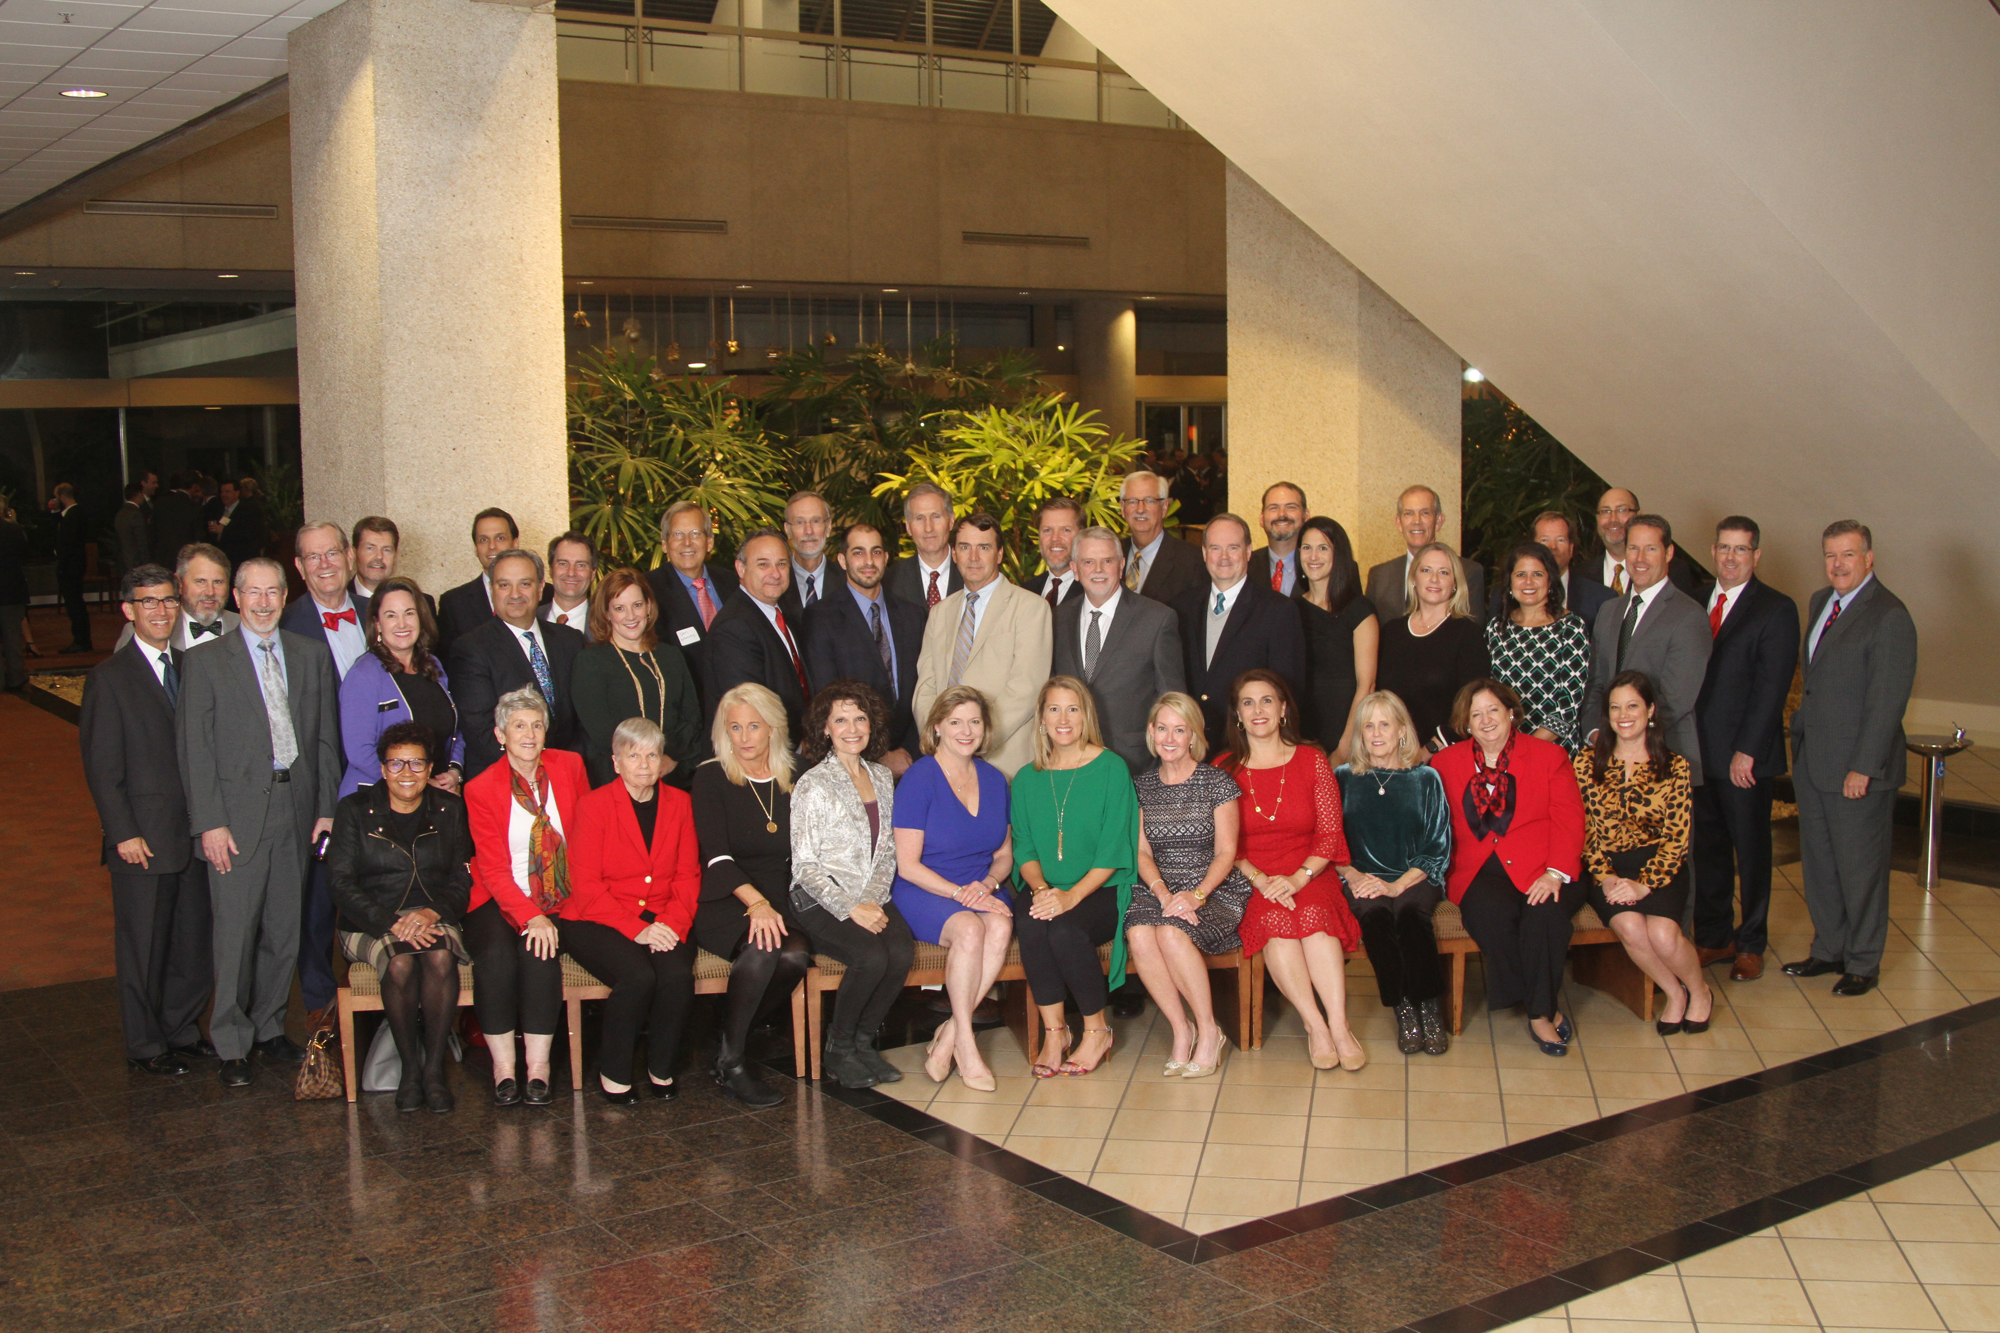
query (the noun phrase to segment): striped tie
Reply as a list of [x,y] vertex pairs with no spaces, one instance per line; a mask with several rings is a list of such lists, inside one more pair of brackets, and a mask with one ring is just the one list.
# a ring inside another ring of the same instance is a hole
[[947,682],[947,687],[959,684],[969,663],[976,631],[976,605],[980,594],[968,591],[953,657],[951,670]]

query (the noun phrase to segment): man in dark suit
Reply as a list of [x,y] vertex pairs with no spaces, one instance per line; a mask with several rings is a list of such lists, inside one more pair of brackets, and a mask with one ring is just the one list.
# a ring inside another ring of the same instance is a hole
[[473,579],[449,589],[439,598],[437,620],[440,640],[435,652],[447,657],[454,641],[494,617],[495,605],[490,572],[492,565],[500,553],[517,548],[519,527],[507,511],[490,507],[476,515],[472,527],[472,542],[483,573]]
[[1591,674],[1579,712],[1579,730],[1588,743],[1601,727],[1612,679],[1625,670],[1643,671],[1654,687],[1658,721],[1669,749],[1687,759],[1692,783],[1699,788],[1705,778],[1695,707],[1705,678],[1713,640],[1700,604],[1669,581],[1667,571],[1675,551],[1669,522],[1659,515],[1641,514],[1631,519],[1624,553],[1632,589],[1601,608],[1594,623]]
[[[1411,563],[1422,549],[1439,538],[1444,512],[1441,498],[1433,488],[1420,484],[1408,487],[1399,495],[1393,523],[1406,544],[1406,553],[1371,567],[1366,578],[1365,593],[1384,622],[1404,617],[1408,609],[1408,580]],[[1485,571],[1477,562],[1462,559],[1471,614],[1476,621],[1485,619]]]
[[[225,608],[230,595],[231,567],[219,549],[205,542],[185,546],[175,572],[180,611],[170,645],[175,651],[186,652],[235,632],[240,622],[236,613]],[[113,651],[122,650],[134,637],[132,624],[125,625]]]
[[168,569],[176,569],[181,549],[186,545],[210,542],[211,538],[203,511],[203,501],[198,492],[198,482],[187,472],[170,473],[167,487],[154,496],[151,520],[152,557],[154,562]]
[[[1596,543],[1575,563],[1573,571],[1578,578],[1605,586],[1613,596],[1619,596],[1629,589],[1631,580],[1626,564],[1627,529],[1641,511],[1635,492],[1627,488],[1612,487],[1600,497],[1596,511]],[[1694,566],[1683,553],[1676,551],[1667,576],[1674,586],[1691,597],[1699,590]]]
[[955,524],[952,498],[940,487],[927,481],[913,484],[904,502],[904,523],[916,553],[893,560],[885,577],[885,587],[898,598],[929,610],[963,586],[963,579],[951,557],[951,534]]
[[371,600],[352,591],[350,550],[346,532],[337,525],[325,521],[306,524],[295,535],[295,564],[307,590],[287,606],[279,626],[295,634],[323,639],[332,654],[338,675],[343,679],[355,661],[366,652],[366,627]]
[[1905,605],[1873,576],[1872,533],[1856,520],[1840,520],[1823,533],[1823,559],[1830,586],[1814,593],[1808,610],[1803,698],[1791,721],[1794,785],[1799,807],[1804,894],[1816,931],[1808,958],[1785,964],[1784,973],[1797,978],[1842,973],[1832,990],[1838,996],[1862,996],[1877,985],[1888,924],[1890,858],[1895,798],[1907,775],[1903,718],[1913,686],[1918,646],[1914,623]]
[[1202,551],[1209,581],[1183,594],[1175,604],[1184,653],[1188,691],[1199,701],[1212,752],[1220,750],[1233,700],[1229,696],[1237,675],[1256,667],[1275,671],[1298,696],[1305,675],[1305,648],[1299,615],[1294,601],[1246,579],[1251,537],[1248,522],[1233,514],[1217,515],[1205,528]]
[[150,562],[151,542],[148,511],[145,505],[143,483],[134,481],[125,486],[123,502],[114,517],[113,528],[118,542],[120,569],[125,572]]
[[447,671],[464,741],[463,778],[469,780],[503,757],[495,732],[494,710],[501,696],[530,685],[540,690],[549,707],[548,747],[573,750],[581,748],[581,732],[575,716],[572,686],[575,663],[586,645],[581,632],[541,620],[538,613],[546,571],[540,554],[517,548],[501,551],[491,560],[486,577],[491,582],[494,615],[461,636],[453,645]]
[[783,536],[776,529],[766,528],[750,534],[739,548],[736,566],[740,586],[719,611],[710,629],[708,701],[711,709],[726,691],[748,681],[770,689],[784,706],[792,742],[797,745],[808,696],[807,676],[797,631],[780,606],[790,582],[790,552]]
[[1136,775],[1155,762],[1146,744],[1147,717],[1154,702],[1163,692],[1184,690],[1187,664],[1174,610],[1123,589],[1123,544],[1108,528],[1086,528],[1075,541],[1075,566],[1083,595],[1064,604],[1055,614],[1051,674],[1081,678],[1090,690],[1107,747],[1121,756]]
[[1199,548],[1168,533],[1164,528],[1168,501],[1167,484],[1158,474],[1142,469],[1127,474],[1121,481],[1120,508],[1130,536],[1125,551],[1125,589],[1171,606],[1182,595],[1209,582]]
[[[1533,526],[1534,540],[1549,550],[1559,566],[1558,575],[1563,586],[1564,606],[1582,617],[1586,624],[1594,625],[1596,614],[1614,596],[1604,585],[1574,575],[1572,570],[1577,548],[1571,522],[1565,514],[1551,510],[1538,515]],[[1504,613],[1506,588],[1499,588],[1491,599],[1490,614],[1494,619]]]
[[252,1054],[274,1064],[297,1065],[304,1051],[284,1033],[284,1020],[301,939],[300,911],[306,867],[319,836],[330,830],[343,762],[333,661],[323,642],[282,631],[278,626],[287,587],[281,566],[257,556],[235,570],[235,589],[242,620],[239,632],[185,654],[178,714],[179,754],[191,825],[208,868],[216,987],[209,1035],[223,1061],[220,1076],[226,1087],[249,1086]]
[[235,501],[226,506],[217,526],[212,528],[215,542],[236,565],[265,552],[271,534],[259,483],[252,477],[244,477],[235,484]]
[[839,581],[839,572],[828,558],[828,544],[832,536],[830,508],[822,497],[811,491],[799,491],[789,498],[784,515],[783,528],[791,555],[791,579],[782,604],[788,619],[795,627],[802,624],[805,609],[826,597]]
[[1295,483],[1280,481],[1266,488],[1261,501],[1260,522],[1268,544],[1252,553],[1247,578],[1265,584],[1285,596],[1291,596],[1296,588],[1299,569],[1297,551],[1302,525],[1311,515],[1304,491]]
[[25,620],[30,596],[25,572],[29,543],[24,528],[14,520],[12,510],[0,504],[0,665],[0,683],[9,691],[25,690],[28,682],[25,660]]
[[1076,501],[1067,497],[1055,497],[1045,502],[1037,516],[1039,548],[1045,570],[1025,580],[1022,586],[1047,601],[1052,610],[1080,595],[1078,576],[1072,564],[1073,552],[1078,533],[1085,526],[1082,508]]
[[707,511],[694,502],[680,501],[667,508],[661,519],[661,535],[667,561],[647,574],[659,606],[658,637],[679,645],[695,682],[706,715],[711,706],[707,696],[708,631],[723,602],[738,588],[733,570],[726,566],[707,563],[714,547],[712,523]]
[[58,515],[56,538],[56,571],[58,592],[71,624],[71,642],[60,651],[64,654],[93,652],[89,613],[84,597],[84,582],[88,569],[88,532],[85,513],[76,499],[74,489],[68,482],[55,486],[52,507]]
[[[1772,877],[1772,783],[1786,768],[1783,713],[1798,657],[1800,628],[1796,603],[1754,576],[1761,558],[1760,529],[1753,519],[1734,515],[1719,523],[1712,553],[1719,579],[1706,598],[1713,644],[1695,711],[1706,781],[1693,789],[1694,938],[1701,965],[1730,958],[1732,980],[1753,981],[1762,975]],[[1740,878],[1742,923],[1734,928],[1734,900]]]
[[126,571],[121,588],[122,611],[136,632],[132,642],[90,670],[78,724],[85,773],[102,828],[102,863],[109,868],[114,919],[114,951],[125,1052],[131,1067],[154,1075],[185,1075],[191,1060],[216,1054],[198,1027],[214,989],[210,914],[205,866],[192,855],[188,810],[177,757],[175,708],[181,684],[180,653],[171,646],[179,611],[173,576],[163,567],[144,562]]
[[539,608],[541,619],[577,630],[585,636],[586,643],[591,642],[590,615],[591,593],[598,569],[598,554],[595,546],[585,534],[571,529],[551,540],[548,547],[549,584]]
[[918,722],[913,715],[912,704],[927,612],[888,593],[883,584],[889,558],[881,533],[870,524],[856,522],[841,536],[836,561],[846,577],[804,614],[800,645],[809,681],[815,691],[840,678],[859,680],[873,687],[890,706],[890,749],[881,760],[899,778],[919,754]]

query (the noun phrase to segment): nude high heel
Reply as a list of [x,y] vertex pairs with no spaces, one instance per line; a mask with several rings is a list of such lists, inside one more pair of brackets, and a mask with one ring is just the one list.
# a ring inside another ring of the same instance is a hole
[[1204,1067],[1191,1059],[1181,1072],[1182,1079],[1196,1079],[1211,1076],[1218,1072],[1223,1062],[1228,1044],[1228,1039],[1226,1033],[1219,1036],[1215,1062]]
[[937,1049],[940,1042],[949,1031],[949,1027],[946,1023],[938,1028],[927,1046],[923,1067],[926,1074],[934,1083],[943,1083],[950,1075],[955,1057],[953,1051],[945,1051],[940,1065]]

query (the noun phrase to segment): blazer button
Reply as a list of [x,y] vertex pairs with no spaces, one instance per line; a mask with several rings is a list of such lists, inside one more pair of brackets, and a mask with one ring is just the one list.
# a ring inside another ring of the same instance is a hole
[[650,875],[645,875],[642,882],[649,884],[653,881],[653,877]]

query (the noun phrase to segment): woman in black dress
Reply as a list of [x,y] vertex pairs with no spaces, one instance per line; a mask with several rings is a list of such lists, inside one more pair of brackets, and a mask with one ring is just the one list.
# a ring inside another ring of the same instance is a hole
[[570,696],[585,738],[583,755],[593,787],[612,781],[612,734],[627,718],[642,717],[661,727],[664,737],[662,782],[687,790],[692,770],[704,755],[701,710],[691,672],[678,645],[657,637],[658,603],[646,577],[628,566],[607,571],[590,600],[591,643],[577,656]]
[[1481,626],[1472,618],[1462,562],[1451,546],[1436,541],[1420,549],[1410,566],[1407,615],[1382,627],[1376,688],[1397,694],[1408,708],[1420,743],[1435,754],[1458,739],[1449,730],[1455,697],[1464,685],[1489,674],[1489,657]]
[[1331,764],[1343,763],[1353,739],[1355,702],[1375,690],[1381,626],[1372,605],[1362,593],[1362,582],[1348,536],[1340,524],[1322,515],[1306,520],[1299,539],[1298,554],[1301,573],[1295,591],[1307,652],[1307,674],[1301,702],[1304,735],[1327,751]]

